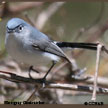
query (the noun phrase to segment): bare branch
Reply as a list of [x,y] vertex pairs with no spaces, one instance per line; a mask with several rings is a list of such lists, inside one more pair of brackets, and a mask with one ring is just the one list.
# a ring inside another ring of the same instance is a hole
[[[89,86],[81,86],[83,85],[79,86],[81,85],[70,84],[66,84],[56,83],[58,84],[54,83],[50,83],[52,84],[46,85],[46,88],[51,88],[55,89],[53,88],[59,89],[70,90],[79,91],[88,92],[92,92],[93,91],[93,87]],[[98,88],[96,89],[97,93],[103,93],[108,94],[108,89],[107,88]],[[102,91],[99,90],[101,89]]]
[[[98,77],[98,82],[97,80],[98,85],[104,87],[108,87],[108,78],[100,77]],[[79,82],[83,82],[83,84],[93,84],[94,80],[94,76],[89,75],[85,76],[87,75],[84,76],[87,77],[89,76],[90,78],[86,80],[82,81]],[[77,81],[78,81],[78,80],[77,79]]]
[[94,77],[94,89],[93,90],[92,99],[90,100],[95,101],[96,99],[96,91],[97,85],[98,73],[99,69],[100,55],[102,47],[102,45],[100,43],[97,47],[97,52],[96,65],[96,69]]
[[[11,72],[0,71],[0,78],[3,78],[11,81],[24,83],[28,83],[38,85],[36,86],[42,87],[43,82],[42,81],[41,79],[34,79],[28,78],[21,76],[20,76],[16,74],[10,73]],[[55,83],[46,81],[45,89],[46,88],[60,89],[67,90],[81,91],[88,92],[92,92],[93,91],[93,87],[89,86],[78,85],[70,84]],[[97,93],[105,94],[108,94],[108,89],[106,88],[98,88],[96,89]]]

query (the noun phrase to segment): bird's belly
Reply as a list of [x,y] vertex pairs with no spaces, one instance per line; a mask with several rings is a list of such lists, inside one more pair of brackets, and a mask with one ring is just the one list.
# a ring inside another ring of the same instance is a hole
[[14,53],[13,54],[11,50],[8,51],[11,57],[17,61],[20,62],[25,63],[31,65],[37,66],[38,65],[43,65],[44,63],[44,65],[49,63],[49,62],[52,60],[48,57],[43,56],[43,53],[38,51],[33,52],[29,52],[23,51],[20,52],[14,49]]
[[39,65],[43,65],[44,64],[45,65],[51,62],[52,61],[58,61],[59,59],[60,58],[55,55],[45,52],[37,50],[33,50],[30,48],[25,48],[16,42],[14,41],[10,42],[12,41],[7,41],[6,47],[7,49],[7,51],[12,58],[19,62],[25,63],[31,65],[35,66]]

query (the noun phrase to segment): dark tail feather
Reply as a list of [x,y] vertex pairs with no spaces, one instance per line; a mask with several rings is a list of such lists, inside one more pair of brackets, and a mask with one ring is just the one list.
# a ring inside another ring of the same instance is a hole
[[56,44],[61,48],[80,48],[84,49],[97,50],[97,47],[98,43],[78,43],[64,42],[57,42]]

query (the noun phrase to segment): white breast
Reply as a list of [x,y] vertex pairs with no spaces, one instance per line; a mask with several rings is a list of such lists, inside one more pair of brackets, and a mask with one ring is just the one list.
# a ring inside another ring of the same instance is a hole
[[6,42],[5,43],[7,51],[11,57],[19,62],[21,62],[31,65],[35,66],[40,65],[45,65],[54,60],[54,61],[58,61],[60,58],[57,56],[49,53],[36,50],[35,51],[31,49],[26,49],[13,37],[15,36],[9,36],[6,38]]

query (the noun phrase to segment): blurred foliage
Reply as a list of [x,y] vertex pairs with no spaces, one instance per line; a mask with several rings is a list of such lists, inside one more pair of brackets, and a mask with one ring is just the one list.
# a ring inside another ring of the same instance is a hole
[[[108,19],[108,3],[106,2],[81,2],[66,2],[53,14],[49,18],[45,23],[42,29],[39,29],[43,32],[55,40],[61,41],[78,42],[86,42],[86,40],[90,38],[94,38],[92,33],[94,33],[104,24],[105,24]],[[13,10],[14,9],[21,5],[26,7],[26,3],[22,2],[17,2],[19,3],[14,2],[10,2],[5,5],[8,5],[8,9],[5,10],[3,15],[1,15],[0,25],[0,60],[3,61],[3,59],[7,58],[8,57],[3,55],[6,55],[4,43],[5,36],[6,24],[9,19],[13,17],[19,17],[24,19],[27,20],[27,19],[25,16],[26,13],[28,16],[34,24],[38,27],[37,23],[36,23],[38,16],[48,8],[53,2],[52,3],[48,2],[44,2],[41,4],[32,7],[18,12],[11,12],[11,6]],[[79,67],[82,68],[87,67],[87,74],[94,74],[95,69],[96,53],[96,52],[86,50],[83,54],[79,55],[75,58]],[[99,75],[102,76],[108,77],[108,57],[102,54],[102,56],[100,66],[100,71]],[[107,45],[108,41],[108,32],[107,30],[102,34],[95,40],[93,41],[95,42],[99,41]],[[79,50],[72,51],[74,55],[78,53]],[[3,7],[3,6],[0,5],[0,14],[3,12],[1,12]],[[79,31],[82,31],[80,30],[85,31],[80,35],[78,35]],[[81,102],[76,99],[79,103]],[[67,102],[68,103],[70,102],[71,104],[71,101]],[[66,101],[65,99],[65,102],[63,103],[66,103]]]

